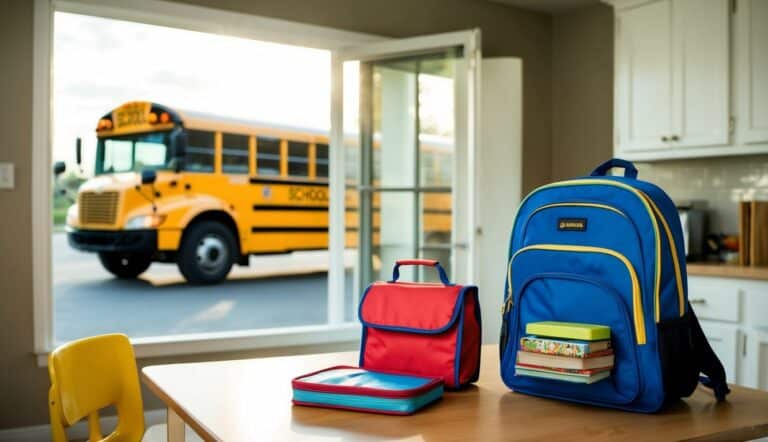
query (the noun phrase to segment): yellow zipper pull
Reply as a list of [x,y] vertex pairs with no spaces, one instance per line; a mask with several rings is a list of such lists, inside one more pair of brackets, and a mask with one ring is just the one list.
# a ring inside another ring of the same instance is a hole
[[504,303],[502,307],[502,314],[506,314],[506,313],[510,312],[513,306],[513,299],[511,291],[506,298]]

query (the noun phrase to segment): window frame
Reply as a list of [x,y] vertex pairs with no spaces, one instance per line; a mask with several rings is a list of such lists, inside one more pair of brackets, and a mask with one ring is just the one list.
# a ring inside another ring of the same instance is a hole
[[[211,8],[157,0],[138,0],[125,2],[120,0],[104,0],[98,3],[87,0],[34,0],[32,130],[32,244],[33,266],[36,276],[33,282],[34,350],[39,366],[47,365],[47,354],[54,349],[51,223],[50,189],[52,184],[50,169],[52,154],[51,150],[52,114],[51,110],[52,90],[53,26],[55,12],[65,12],[183,29],[220,35],[225,28],[226,35],[283,44],[333,50],[343,47],[391,40],[385,37]],[[351,342],[359,339],[360,329],[359,324],[339,321],[337,312],[331,310],[338,307],[338,300],[332,300],[329,289],[328,324],[313,326],[245,330],[131,339],[137,357],[152,357],[334,343]],[[337,198],[344,199],[343,191]],[[335,283],[329,279],[329,288]]]

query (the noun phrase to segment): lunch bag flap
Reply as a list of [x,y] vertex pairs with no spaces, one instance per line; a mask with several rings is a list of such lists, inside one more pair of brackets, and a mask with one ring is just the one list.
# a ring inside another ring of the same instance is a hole
[[367,289],[361,301],[359,311],[359,318],[362,324],[369,327],[393,331],[428,334],[440,334],[452,327],[458,317],[466,288],[459,286],[447,286],[440,284],[415,284],[391,282],[376,282]]
[[[479,362],[481,335],[480,312],[477,287],[452,284],[437,261],[424,259],[397,260],[391,280],[375,282],[367,288],[361,299],[358,315],[363,327],[360,357],[360,366],[367,369],[400,372],[422,376],[439,377],[445,380],[446,388],[459,388],[476,380],[479,372]],[[441,283],[398,282],[400,265],[416,265],[433,267],[439,273]]]

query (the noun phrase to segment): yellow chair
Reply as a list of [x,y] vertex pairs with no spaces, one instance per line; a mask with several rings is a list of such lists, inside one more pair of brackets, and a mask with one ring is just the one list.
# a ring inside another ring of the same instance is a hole
[[[144,416],[139,382],[133,349],[127,337],[122,334],[109,334],[76,340],[61,346],[49,355],[49,371],[51,383],[49,394],[49,407],[53,442],[64,442],[68,440],[64,430],[87,416],[90,441],[141,441],[144,433]],[[105,438],[102,434],[99,421],[99,410],[109,406],[115,406],[118,417],[118,423],[114,431]]]

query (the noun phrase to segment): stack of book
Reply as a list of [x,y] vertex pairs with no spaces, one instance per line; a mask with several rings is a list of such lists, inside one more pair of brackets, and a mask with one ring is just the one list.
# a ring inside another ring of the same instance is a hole
[[608,378],[614,363],[614,356],[610,339],[610,328],[602,325],[545,321],[526,324],[526,336],[521,338],[516,365],[516,374],[520,375],[589,384]]

